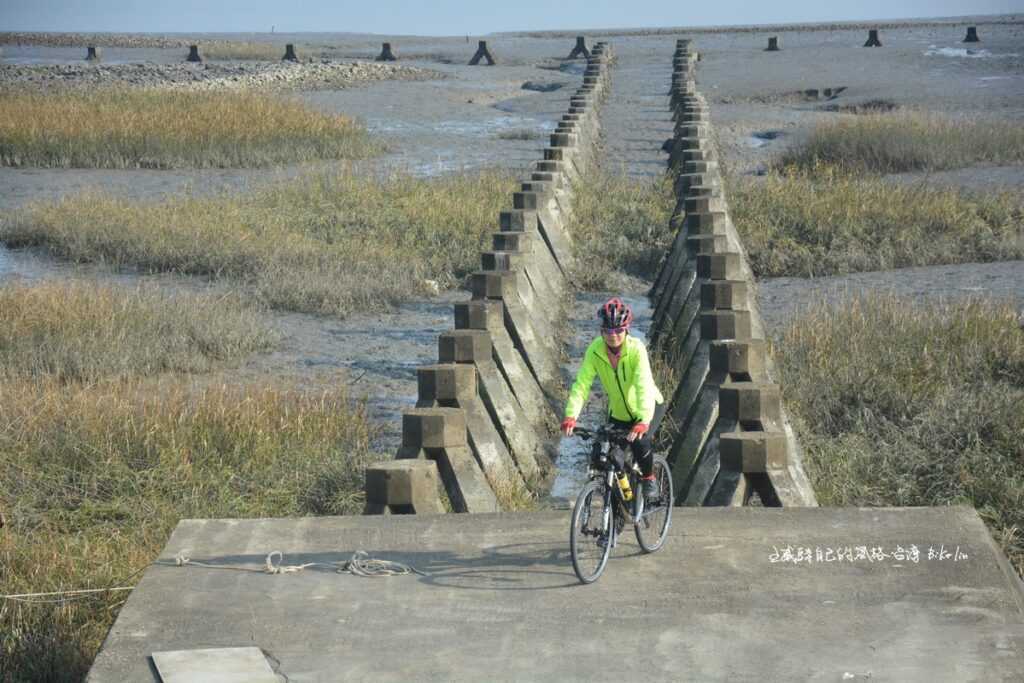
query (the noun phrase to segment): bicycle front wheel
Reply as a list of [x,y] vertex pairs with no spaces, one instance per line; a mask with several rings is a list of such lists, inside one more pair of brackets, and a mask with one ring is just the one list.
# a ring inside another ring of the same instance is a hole
[[602,481],[593,480],[587,483],[578,497],[573,511],[570,538],[570,548],[574,571],[581,582],[587,584],[594,582],[601,574],[608,559],[612,543],[612,509],[606,487]]
[[656,454],[653,459],[653,467],[652,472],[655,477],[657,492],[656,497],[644,501],[643,511],[640,518],[636,521],[635,530],[638,542],[642,549],[649,554],[661,548],[666,538],[671,520],[672,508],[674,503],[673,496],[673,487],[670,469],[664,457]]

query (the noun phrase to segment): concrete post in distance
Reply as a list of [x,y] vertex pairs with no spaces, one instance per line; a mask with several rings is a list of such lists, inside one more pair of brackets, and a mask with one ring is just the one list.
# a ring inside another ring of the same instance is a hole
[[481,59],[485,59],[487,61],[487,65],[494,65],[496,62],[488,49],[486,41],[480,40],[482,41],[478,41],[478,48],[476,52],[469,62],[469,65],[478,65]]
[[582,55],[585,59],[590,57],[590,53],[585,44],[585,36],[577,36],[575,46],[566,59],[576,59]]
[[87,46],[87,54],[85,58],[86,61],[100,61],[100,54],[96,46]]
[[977,34],[977,28],[974,26],[968,26],[966,36],[962,42],[966,43],[981,42]]
[[191,45],[189,49],[189,53],[186,59],[187,62],[191,62],[198,63],[203,61],[199,53],[198,45]]
[[773,36],[768,38],[768,46],[764,51],[781,51],[778,44],[778,40],[777,36]]
[[293,44],[286,44],[285,49],[285,53],[282,58],[282,61],[287,61],[298,62],[299,60],[295,52]]
[[869,37],[863,47],[881,47],[882,43],[880,42],[877,29],[869,29]]
[[382,50],[380,54],[375,58],[375,61],[398,61],[392,50],[390,42],[383,42],[382,45]]

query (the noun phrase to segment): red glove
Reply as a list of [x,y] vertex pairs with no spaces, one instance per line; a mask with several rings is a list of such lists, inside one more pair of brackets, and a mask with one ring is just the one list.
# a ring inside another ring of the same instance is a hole
[[576,419],[572,417],[565,417],[561,424],[561,430],[565,436],[571,436],[576,425]]
[[627,439],[630,443],[641,437],[648,431],[650,425],[643,423],[635,423],[633,426]]

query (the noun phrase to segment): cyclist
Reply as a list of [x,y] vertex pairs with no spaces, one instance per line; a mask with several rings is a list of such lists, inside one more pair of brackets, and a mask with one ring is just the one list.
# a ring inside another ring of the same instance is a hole
[[653,499],[658,493],[653,472],[652,443],[648,430],[656,415],[664,410],[664,400],[653,378],[646,348],[641,341],[629,335],[629,328],[633,318],[631,308],[616,296],[604,304],[597,310],[602,332],[588,347],[569,394],[561,427],[564,436],[571,436],[576,425],[576,420],[588,398],[595,375],[599,377],[607,397],[610,424],[630,430],[627,437],[635,460],[640,466],[643,477],[643,493],[646,499]]

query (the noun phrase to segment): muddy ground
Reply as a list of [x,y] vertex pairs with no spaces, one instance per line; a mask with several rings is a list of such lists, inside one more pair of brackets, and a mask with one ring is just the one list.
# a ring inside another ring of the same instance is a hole
[[[702,55],[698,83],[708,99],[725,161],[741,173],[757,173],[776,152],[799,141],[815,124],[835,116],[835,106],[883,98],[899,105],[976,118],[996,118],[1024,123],[1024,25],[980,25],[981,44],[963,45],[964,25],[910,26],[882,30],[883,48],[866,49],[864,29],[778,31],[782,52],[764,53],[768,33],[746,32],[695,35],[693,42]],[[540,157],[545,135],[567,108],[569,95],[580,81],[582,63],[561,62],[574,43],[563,36],[488,36],[498,67],[466,67],[476,45],[461,38],[392,38],[392,45],[406,64],[442,71],[444,79],[428,81],[386,81],[355,88],[299,93],[315,107],[357,116],[390,147],[385,157],[358,166],[365,173],[398,169],[422,176],[490,166],[520,169]],[[357,396],[365,397],[382,430],[376,442],[381,453],[392,453],[398,441],[400,410],[416,400],[415,367],[436,360],[436,334],[452,326],[452,303],[469,295],[455,290],[435,299],[338,320],[297,314],[266,313],[268,322],[284,334],[279,351],[250,359],[231,374],[244,377],[284,377],[301,383],[346,382]],[[675,38],[683,34],[607,36],[618,57],[611,96],[601,118],[605,134],[605,165],[637,176],[658,176],[666,167],[661,145],[671,134],[667,95]],[[760,282],[760,301],[767,328],[773,337],[807,305],[883,287],[918,298],[996,297],[1024,304],[1024,262],[911,269],[808,280],[782,278]],[[92,187],[147,201],[183,192],[239,192],[305,172],[310,166],[271,170],[129,171],[0,168],[0,213],[36,200],[48,201]],[[78,277],[129,284],[145,278],[57,264],[29,253],[13,253],[0,248],[0,280]],[[1024,166],[967,169],[926,176],[908,174],[891,178],[895,182],[929,182],[979,189],[1024,187]],[[3,63],[50,64],[80,59],[82,49],[3,46]],[[180,61],[180,49],[107,48],[106,63]],[[581,350],[592,333],[592,314],[603,294],[580,294],[574,311],[575,351]],[[373,57],[385,37],[324,35],[346,57]],[[570,495],[579,447],[566,443],[555,495]],[[844,87],[835,99],[810,99],[803,90]],[[169,287],[208,288],[207,284],[164,276],[157,280]],[[642,310],[643,282],[626,294]],[[504,139],[501,132],[531,131],[530,139]],[[526,82],[548,84],[549,92],[522,89]]]

